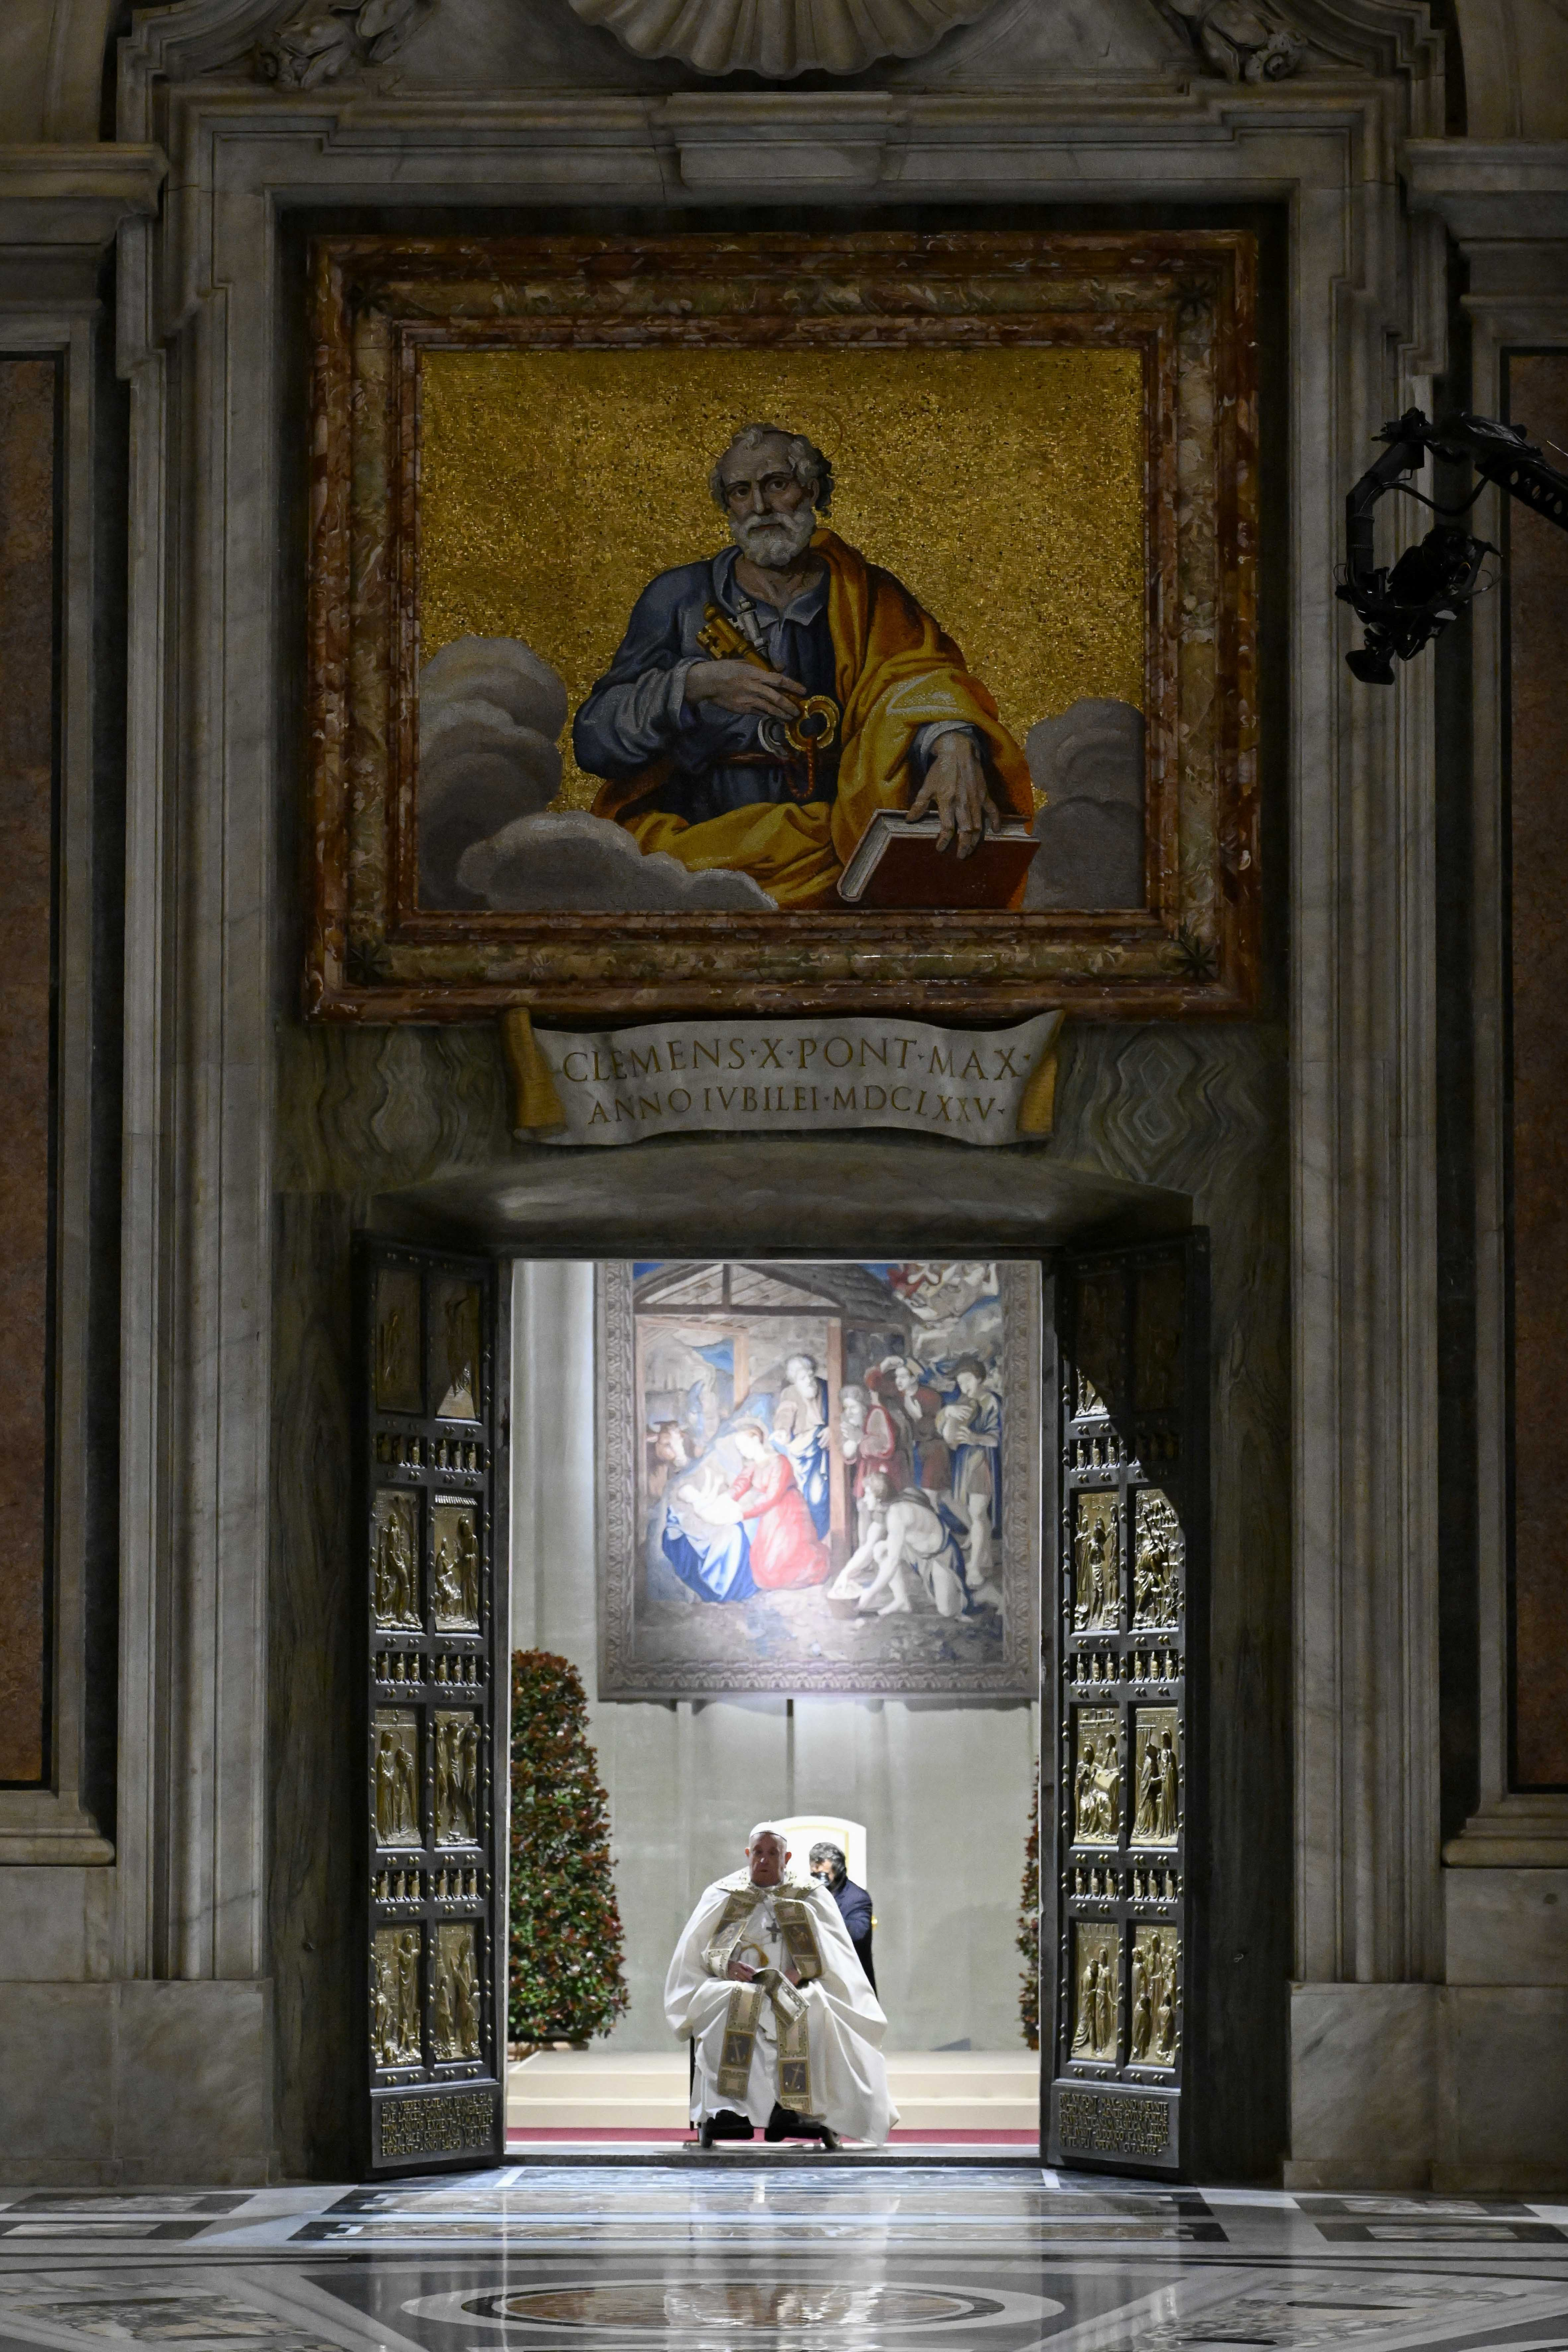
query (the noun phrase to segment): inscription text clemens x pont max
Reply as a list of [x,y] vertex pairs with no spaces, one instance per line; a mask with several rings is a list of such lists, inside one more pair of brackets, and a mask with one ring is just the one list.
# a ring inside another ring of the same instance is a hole
[[809,1022],[671,1024],[587,1036],[542,1031],[537,1039],[558,1115],[526,1120],[538,1140],[572,1145],[626,1143],[652,1134],[696,1130],[808,1132],[866,1126],[897,1127],[993,1146],[1049,1129],[1049,1086],[1061,1016],[1053,1012],[1003,1032],[972,1033],[864,1018]]

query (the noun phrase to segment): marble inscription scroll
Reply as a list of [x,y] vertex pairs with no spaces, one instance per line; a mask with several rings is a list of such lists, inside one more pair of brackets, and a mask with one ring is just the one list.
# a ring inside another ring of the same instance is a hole
[[1058,1036],[1064,1016],[1058,1010],[1000,1031],[956,1031],[894,1018],[852,1016],[770,1021],[686,1020],[605,1033],[532,1032],[526,1013],[507,1015],[503,1027],[516,1088],[516,1130],[536,1141],[573,1146],[626,1145],[654,1135],[705,1130],[808,1133],[847,1129],[899,1128],[981,1146],[1007,1144],[1049,1133]]

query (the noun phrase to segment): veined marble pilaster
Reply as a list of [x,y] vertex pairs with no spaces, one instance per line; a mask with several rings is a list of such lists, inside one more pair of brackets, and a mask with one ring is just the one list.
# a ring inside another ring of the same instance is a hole
[[[1478,1573],[1479,1803],[1444,1853],[1450,1867],[1519,1871],[1568,1866],[1568,1795],[1510,1789],[1509,1625],[1510,1384],[1512,1377],[1509,1243],[1512,1087],[1509,1021],[1508,806],[1504,782],[1503,599],[1479,599],[1472,616],[1473,774],[1470,821],[1475,853],[1472,987],[1474,1044],[1477,1570]],[[1418,140],[1405,152],[1414,205],[1452,234],[1467,263],[1472,407],[1482,415],[1504,415],[1503,355],[1510,347],[1568,350],[1568,143]],[[1504,537],[1502,493],[1487,488],[1477,503],[1470,529],[1498,542]]]

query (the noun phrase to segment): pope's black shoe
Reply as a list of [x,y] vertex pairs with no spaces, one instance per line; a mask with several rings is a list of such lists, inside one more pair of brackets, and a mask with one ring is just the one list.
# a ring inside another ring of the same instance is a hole
[[775,2102],[764,2132],[765,2141],[775,2144],[786,2138],[805,2139],[818,2142],[826,2149],[833,2152],[840,2147],[839,2137],[821,2119],[805,2117]]
[[716,2140],[752,2140],[755,2128],[747,2117],[730,2110],[720,2110],[702,2118],[700,2127],[700,2145],[704,2149],[710,2148]]

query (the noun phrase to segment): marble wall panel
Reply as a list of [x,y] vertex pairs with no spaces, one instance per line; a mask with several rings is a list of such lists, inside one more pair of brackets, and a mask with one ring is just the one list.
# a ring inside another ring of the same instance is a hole
[[115,2145],[124,2182],[198,2181],[218,2187],[255,2182],[268,2178],[271,2144],[271,2105],[267,2068],[268,1990],[265,1983],[222,1979],[203,1981],[132,1981],[118,1985]]
[[[1509,778],[1511,831],[1514,1343],[1513,1780],[1518,1788],[1568,1787],[1568,1337],[1562,1308],[1568,1287],[1568,833],[1562,823],[1563,680],[1568,663],[1568,537],[1514,503],[1508,517]],[[1568,352],[1512,355],[1508,366],[1508,415],[1527,425],[1531,439],[1568,446]]]
[[47,1778],[48,1505],[47,1394],[50,1291],[52,1071],[51,1012],[57,620],[57,362],[53,357],[0,359],[0,660],[6,684],[0,700],[0,831],[6,847],[0,880],[0,1097],[6,1108],[0,1141],[0,1218],[6,1242],[0,1265],[0,1423],[6,1438],[0,1454],[0,1783],[36,1783]]
[[111,1876],[102,1866],[80,1866],[7,1864],[0,1889],[0,1982],[31,1979],[68,1983],[106,1979],[110,1975]]
[[1453,1868],[1445,1873],[1447,1981],[1451,1985],[1568,1986],[1568,1869]]
[[1292,2068],[1289,2163],[1285,2175],[1287,2187],[1374,2189],[1427,2186],[1435,2136],[1437,2095],[1437,1989],[1421,1984],[1298,1985],[1293,1991],[1289,2035]]
[[1562,1988],[1444,1988],[1436,1994],[1441,2021],[1441,2108],[1437,2160],[1433,2168],[1432,2186],[1507,2194],[1568,2183],[1568,1990]]
[[68,2165],[107,2157],[112,2152],[113,2066],[117,1987],[103,1985],[58,1985],[29,1981],[0,1985],[0,2083],[4,2084],[5,2130],[0,2153],[0,2180],[26,2179],[39,2160]]
[[35,1981],[0,1984],[0,2103],[5,2126],[0,2136],[0,2184],[109,2186],[258,2183],[268,2178],[272,2125],[268,2055],[268,1999],[265,1982],[208,1979],[63,1984]]

